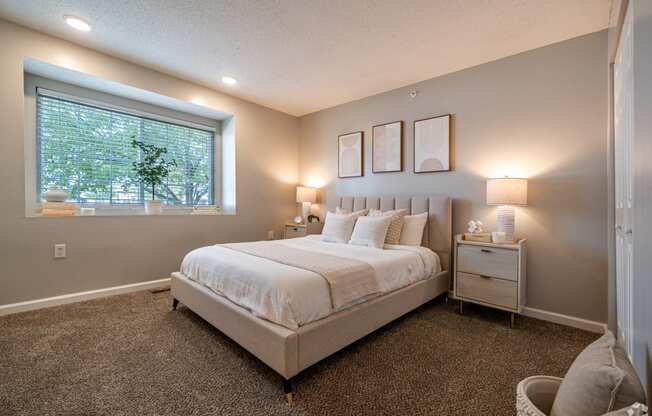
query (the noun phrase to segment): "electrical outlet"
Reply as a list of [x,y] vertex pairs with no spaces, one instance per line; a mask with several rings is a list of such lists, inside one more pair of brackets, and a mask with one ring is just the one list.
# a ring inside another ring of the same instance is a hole
[[268,233],[268,240],[274,240],[274,232],[273,230],[269,230]]
[[55,244],[54,249],[54,258],[66,258],[66,244]]

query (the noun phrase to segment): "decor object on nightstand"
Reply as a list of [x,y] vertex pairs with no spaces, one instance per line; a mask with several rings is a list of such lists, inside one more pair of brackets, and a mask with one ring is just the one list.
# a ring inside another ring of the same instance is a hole
[[491,233],[491,242],[495,243],[496,244],[502,244],[507,242],[506,239],[506,233],[497,231]]
[[151,200],[145,200],[145,210],[147,215],[160,215],[162,211],[161,201],[156,198],[155,190],[156,186],[162,184],[169,174],[170,167],[176,166],[176,161],[173,159],[168,161],[163,157],[167,152],[167,148],[145,143],[134,139],[132,142],[132,147],[137,148],[142,152],[142,160],[132,163],[140,183],[146,184],[151,187]]
[[319,223],[320,221],[320,220],[319,216],[313,214],[309,214],[307,220],[308,218],[308,223]]
[[310,208],[311,204],[317,202],[317,189],[308,187],[298,186],[296,189],[296,203],[302,203],[302,219],[305,224],[310,213]]
[[464,240],[466,241],[483,242],[487,243],[491,242],[491,234],[489,233],[465,233],[464,236]]
[[454,297],[460,300],[460,313],[463,313],[463,302],[469,302],[504,310],[510,312],[510,326],[514,326],[514,313],[520,313],[525,305],[526,285],[526,240],[520,240],[513,244],[497,244],[464,240],[462,235],[457,235],[455,241],[454,260]]
[[498,178],[487,179],[486,188],[488,205],[499,205],[497,212],[497,227],[499,232],[505,232],[506,236],[506,242],[511,243],[515,242],[515,210],[514,205],[527,205],[527,179],[504,177]]
[[323,227],[323,223],[312,223],[296,224],[287,222],[285,226],[284,238],[286,239],[291,238],[304,237],[308,235],[315,234],[321,234]]
[[467,223],[467,229],[469,233],[481,233],[484,231],[483,228],[484,226],[482,222],[478,220],[472,220]]
[[483,223],[478,220],[470,220],[467,224],[468,233],[464,233],[464,239],[468,241],[485,242],[490,242],[491,238],[489,233],[483,233]]

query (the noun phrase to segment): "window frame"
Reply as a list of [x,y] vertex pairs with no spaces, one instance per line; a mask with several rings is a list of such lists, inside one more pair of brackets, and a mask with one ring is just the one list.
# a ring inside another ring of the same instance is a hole
[[[38,114],[37,106],[39,94],[101,109],[162,122],[208,131],[213,134],[213,150],[211,167],[213,198],[213,205],[219,208],[221,203],[222,174],[215,176],[222,171],[222,152],[221,121],[211,119],[130,99],[53,80],[25,73],[25,120],[26,130],[25,167],[26,175],[25,179],[26,217],[37,217],[42,203],[38,199],[38,191],[40,170],[39,163],[39,139],[37,130]],[[96,216],[145,215],[144,203],[111,204],[107,203],[77,203],[78,207],[91,207],[96,209]],[[192,213],[193,205],[169,205],[165,204],[164,215],[186,215]]]

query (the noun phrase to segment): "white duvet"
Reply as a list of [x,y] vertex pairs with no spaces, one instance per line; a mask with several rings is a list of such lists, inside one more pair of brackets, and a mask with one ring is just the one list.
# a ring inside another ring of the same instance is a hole
[[[325,317],[335,312],[331,304],[330,289],[326,280],[316,273],[226,248],[219,245],[213,245],[193,250],[185,256],[181,266],[181,273],[235,303],[251,311],[255,315],[292,329]],[[360,260],[370,264],[375,271],[382,294],[388,293],[429,277],[441,270],[439,258],[433,251],[424,247],[388,245],[381,249],[346,244],[321,242],[317,234],[301,238],[274,241],[292,247]]]

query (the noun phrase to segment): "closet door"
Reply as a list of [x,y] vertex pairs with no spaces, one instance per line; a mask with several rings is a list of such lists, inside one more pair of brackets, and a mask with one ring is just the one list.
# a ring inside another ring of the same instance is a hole
[[615,184],[616,264],[617,318],[618,336],[631,359],[632,353],[632,315],[633,233],[632,221],[633,191],[633,168],[632,164],[633,124],[633,59],[632,14],[630,2],[624,21],[614,65],[614,124],[615,142],[614,151]]

